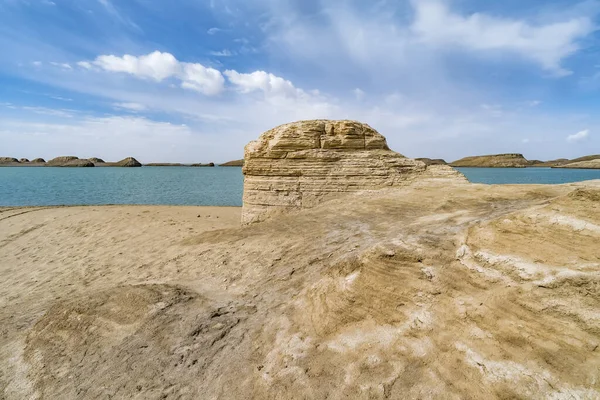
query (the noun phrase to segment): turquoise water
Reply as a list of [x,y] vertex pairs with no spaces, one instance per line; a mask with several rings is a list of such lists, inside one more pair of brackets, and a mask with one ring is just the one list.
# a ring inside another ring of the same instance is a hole
[[[6,167],[0,169],[0,206],[78,205],[127,204],[186,205],[242,206],[243,179],[241,168],[231,167],[198,168],[182,167],[104,168]],[[581,170],[538,168],[517,169],[501,168],[458,168],[471,182],[491,184],[553,184],[573,182],[600,178],[600,170]]]
[[80,205],[123,204],[181,205],[242,206],[243,176],[240,167],[191,167],[91,168],[23,167],[0,167],[0,206]]
[[455,168],[466,176],[469,181],[474,183],[497,184],[558,184],[582,181],[587,180],[600,179],[600,170],[570,169],[534,168]]

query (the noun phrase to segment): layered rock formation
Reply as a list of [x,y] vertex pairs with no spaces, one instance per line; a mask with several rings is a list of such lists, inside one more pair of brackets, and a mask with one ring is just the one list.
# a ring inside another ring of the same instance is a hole
[[95,167],[95,164],[91,161],[87,159],[75,159],[61,165],[59,166],[64,167]]
[[36,158],[32,160],[31,163],[41,164],[45,164],[47,162],[42,158]]
[[471,167],[504,168],[523,168],[530,165],[529,161],[521,154],[517,153],[511,153],[507,154],[488,155],[480,156],[470,156],[450,163],[451,166],[456,167]]
[[355,121],[340,121],[314,120],[291,123],[277,127],[262,134],[259,139],[248,144],[245,149],[243,212],[242,222],[246,224],[265,220],[269,214],[311,208],[333,194],[381,188],[408,184],[420,178],[433,178],[467,182],[463,175],[445,165],[430,169],[425,163],[407,158],[389,149],[385,138],[369,126]]
[[88,159],[90,160],[89,161],[93,162],[95,164],[104,164],[105,162],[104,160],[99,158],[93,157]]

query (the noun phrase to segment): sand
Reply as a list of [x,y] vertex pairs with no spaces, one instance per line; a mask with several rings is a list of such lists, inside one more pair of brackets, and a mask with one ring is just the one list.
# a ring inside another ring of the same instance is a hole
[[0,215],[0,398],[69,399],[94,398],[151,399],[333,399],[596,398],[600,397],[600,181],[575,184],[438,187],[425,185],[349,195],[326,203],[314,209],[240,228],[240,208],[137,206],[2,208]]

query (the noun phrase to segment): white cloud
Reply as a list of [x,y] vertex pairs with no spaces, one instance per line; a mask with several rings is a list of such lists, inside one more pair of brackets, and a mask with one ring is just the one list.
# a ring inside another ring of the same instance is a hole
[[41,61],[35,61],[31,63],[33,64],[31,65],[37,66],[35,67],[39,67],[43,64],[42,63]]
[[586,129],[571,135],[567,136],[567,141],[572,143],[574,142],[578,142],[587,139],[589,136],[589,131],[590,130]]
[[238,87],[239,91],[243,93],[249,93],[255,91],[261,91],[267,96],[294,98],[306,96],[304,91],[295,87],[292,82],[264,71],[257,71],[250,73],[242,73],[232,70],[227,70],[223,73],[229,80],[233,84]]
[[212,35],[214,35],[223,30],[220,30],[222,29],[215,27],[213,27],[207,30],[207,34]]
[[82,68],[86,69],[90,69],[92,68],[92,64],[90,62],[84,61],[79,61],[81,62],[77,62],[77,65]]
[[117,108],[125,109],[137,112],[146,110],[148,108],[144,105],[139,103],[130,102],[126,102],[124,103],[114,103],[113,106]]
[[72,68],[70,64],[66,63],[50,62],[51,65],[55,66],[60,67],[67,70],[71,70]]
[[157,81],[160,81],[178,74],[180,70],[180,66],[178,61],[172,54],[155,51],[155,52],[145,55],[139,57],[130,55],[125,55],[122,57],[111,55],[99,55],[93,63],[104,70],[114,72],[125,72],[141,78],[151,78]]
[[147,55],[139,56],[125,55],[122,57],[111,55],[102,55],[97,57],[93,64],[106,71],[113,72],[125,72],[140,78],[149,78],[159,82],[169,78],[174,78],[180,80],[182,88],[194,90],[207,95],[215,95],[221,92],[225,81],[220,71],[212,68],[206,67],[198,63],[188,63],[178,61],[172,54],[156,51]]
[[182,88],[194,90],[209,95],[215,95],[221,92],[224,86],[225,81],[220,71],[212,68],[208,68],[196,63],[183,63],[183,71],[181,75],[182,82],[181,84]]
[[209,54],[213,56],[222,57],[229,57],[234,55],[236,54],[227,49],[223,49],[225,50],[217,51],[211,51]]
[[522,20],[502,18],[479,13],[475,13],[466,17],[450,11],[444,2],[437,0],[412,0],[416,13],[416,17],[412,27],[413,32],[425,43],[444,48],[452,45],[475,51],[503,51],[512,52],[538,63],[545,69],[557,75],[566,75],[571,72],[561,68],[561,61],[576,52],[579,48],[577,41],[594,31],[594,26],[588,17],[574,18],[560,22],[555,22],[546,24],[534,25]]

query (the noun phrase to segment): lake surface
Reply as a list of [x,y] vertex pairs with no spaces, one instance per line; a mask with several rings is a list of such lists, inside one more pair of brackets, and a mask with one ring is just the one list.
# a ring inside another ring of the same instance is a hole
[[112,167],[90,168],[30,167],[0,167],[0,206],[81,205],[123,204],[242,206],[243,178],[241,167],[154,167],[126,168]]
[[600,179],[600,170],[582,169],[563,169],[541,168],[464,168],[460,167],[456,169],[463,173],[469,181],[474,183],[495,184],[558,184],[576,182],[596,179]]
[[[225,167],[201,168],[185,167],[97,168],[16,167],[0,167],[0,206],[82,205],[125,204],[242,206],[243,176],[240,167]],[[539,168],[513,169],[506,168],[458,168],[471,182],[491,184],[553,184],[573,182],[600,178],[600,170],[582,170]]]

